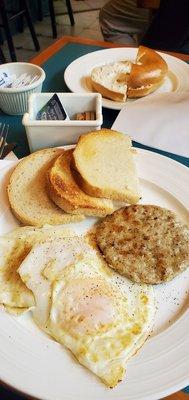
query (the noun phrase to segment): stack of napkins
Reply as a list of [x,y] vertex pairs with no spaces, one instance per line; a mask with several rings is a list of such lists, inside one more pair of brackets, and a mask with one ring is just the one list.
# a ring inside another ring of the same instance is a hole
[[155,148],[185,157],[189,157],[189,92],[183,93],[171,93],[153,94],[135,101],[126,103],[126,105],[120,112],[112,127],[112,129],[129,134],[133,140],[147,146]]

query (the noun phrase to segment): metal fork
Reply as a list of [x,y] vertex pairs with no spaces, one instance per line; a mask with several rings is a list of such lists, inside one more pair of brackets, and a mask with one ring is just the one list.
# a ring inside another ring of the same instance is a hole
[[9,129],[9,125],[3,124],[1,124],[0,129],[0,159],[1,159],[5,145],[6,145],[6,141]]

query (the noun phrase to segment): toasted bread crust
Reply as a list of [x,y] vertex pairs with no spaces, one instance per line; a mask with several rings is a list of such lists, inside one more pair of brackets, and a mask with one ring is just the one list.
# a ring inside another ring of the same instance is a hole
[[189,263],[189,228],[180,222],[175,214],[167,209],[152,205],[138,205],[126,207],[114,212],[111,216],[106,217],[97,227],[96,232],[96,237],[97,243],[109,265],[123,275],[134,281],[139,283],[156,284],[168,281],[172,279],[188,267]]
[[115,101],[120,102],[124,102],[126,101],[126,97],[127,87],[124,94],[114,91],[111,90],[97,82],[93,81],[91,77],[91,81],[93,89],[99,93],[105,98]]
[[46,149],[40,150],[28,156],[21,160],[14,170],[10,178],[10,181],[7,190],[9,200],[12,211],[16,218],[24,224],[39,226],[46,224],[53,224],[51,225],[62,224],[81,220],[85,217],[81,215],[76,216],[65,213],[59,208],[48,198],[46,190],[46,173],[54,159],[58,157],[64,151],[61,149],[55,148],[53,149]]
[[48,173],[48,182],[47,186],[49,195],[52,200],[61,208],[68,213],[90,215],[102,217],[112,213],[114,211],[113,204],[110,200],[103,200],[98,198],[92,197],[83,192],[78,185],[75,180],[71,170],[71,164],[73,152],[72,149],[66,151],[56,159],[53,165]]

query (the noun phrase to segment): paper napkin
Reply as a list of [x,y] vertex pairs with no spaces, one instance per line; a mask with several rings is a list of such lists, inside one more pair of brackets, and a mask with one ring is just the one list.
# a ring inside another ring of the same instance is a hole
[[131,102],[126,103],[126,105],[120,112],[112,127],[112,129],[129,134],[133,140],[142,144],[189,158],[189,92],[184,93],[171,93],[151,94],[144,98]]

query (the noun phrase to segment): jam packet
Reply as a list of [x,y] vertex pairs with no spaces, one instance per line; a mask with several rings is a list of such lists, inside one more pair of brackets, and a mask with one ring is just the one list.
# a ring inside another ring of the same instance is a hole
[[47,102],[37,114],[36,119],[39,120],[64,120],[69,119],[69,118],[62,104],[61,103],[57,94],[54,94],[51,99]]

